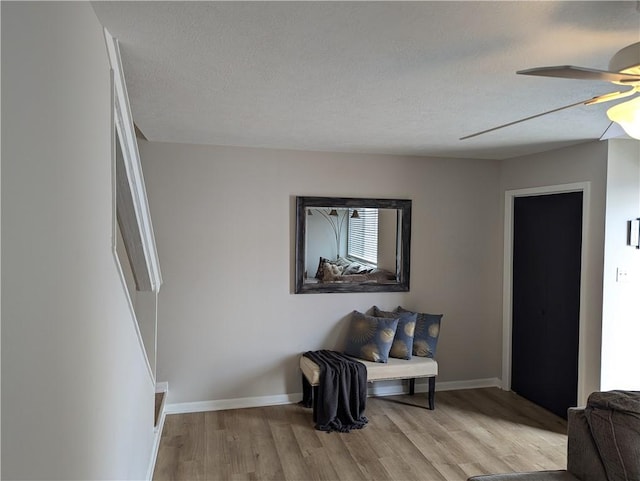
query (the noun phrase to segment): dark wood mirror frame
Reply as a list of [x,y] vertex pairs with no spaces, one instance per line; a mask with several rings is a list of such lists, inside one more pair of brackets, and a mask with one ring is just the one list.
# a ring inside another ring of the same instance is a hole
[[[316,293],[365,292],[396,292],[409,291],[410,267],[411,219],[411,200],[360,198],[309,197],[297,196],[296,201],[296,241],[295,264],[295,293]],[[351,282],[337,283],[310,283],[305,281],[306,238],[307,228],[307,209],[320,207],[341,208],[365,208],[394,209],[398,210],[397,234],[398,238],[396,244],[400,250],[396,252],[396,282],[388,283]]]

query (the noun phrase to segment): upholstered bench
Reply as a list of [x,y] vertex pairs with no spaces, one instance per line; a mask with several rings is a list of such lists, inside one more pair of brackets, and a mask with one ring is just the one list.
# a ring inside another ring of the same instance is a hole
[[[409,360],[394,358],[389,358],[387,363],[374,362],[353,358],[365,365],[367,372],[367,382],[384,381],[388,380],[409,379],[409,394],[413,395],[415,391],[415,378],[428,378],[428,401],[429,409],[433,410],[435,406],[435,382],[438,371],[438,363],[432,358],[414,356]],[[302,382],[312,389],[314,414],[317,400],[317,387],[319,383],[320,369],[317,364],[305,356],[300,356],[300,368],[302,372]]]

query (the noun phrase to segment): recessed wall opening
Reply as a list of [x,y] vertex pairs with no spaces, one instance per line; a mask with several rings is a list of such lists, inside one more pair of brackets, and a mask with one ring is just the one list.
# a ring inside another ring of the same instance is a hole
[[147,359],[151,373],[155,380],[156,366],[156,353],[157,293],[150,289],[149,277],[144,256],[144,250],[134,207],[120,140],[120,137],[116,131],[114,150],[114,195],[115,199],[114,232],[114,251],[129,301],[131,310]]
[[104,30],[105,37],[112,75],[112,184],[113,188],[112,221],[112,248],[139,341],[145,355],[152,381],[156,383],[157,311],[157,295],[162,282],[138,148],[133,121],[128,100],[117,40]]

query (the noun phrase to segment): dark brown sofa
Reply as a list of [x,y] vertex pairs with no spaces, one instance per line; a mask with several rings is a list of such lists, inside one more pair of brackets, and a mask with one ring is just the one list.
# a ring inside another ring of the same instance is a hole
[[640,481],[640,391],[610,391],[592,393],[585,408],[570,408],[568,412],[568,453],[566,470],[488,475],[470,477],[467,481]]

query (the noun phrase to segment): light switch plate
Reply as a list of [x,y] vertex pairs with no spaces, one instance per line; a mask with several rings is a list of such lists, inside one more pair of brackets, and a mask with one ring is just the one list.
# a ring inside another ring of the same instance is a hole
[[621,283],[630,283],[632,280],[631,272],[627,269],[622,267],[618,267],[617,269],[616,278],[616,282]]

